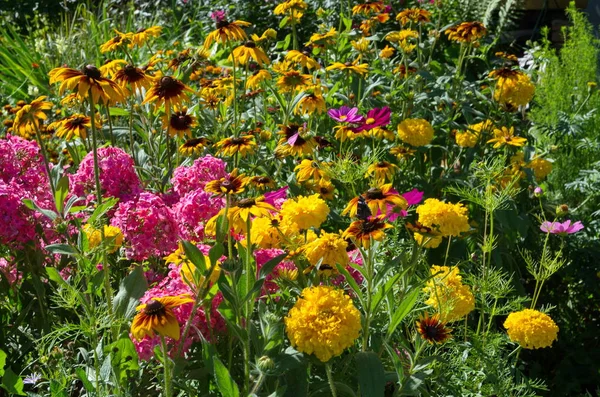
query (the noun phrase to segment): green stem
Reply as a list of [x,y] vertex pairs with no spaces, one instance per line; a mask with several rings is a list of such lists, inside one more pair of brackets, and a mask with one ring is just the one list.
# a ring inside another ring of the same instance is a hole
[[110,113],[110,109],[108,105],[108,103],[106,103],[105,106],[106,111],[108,120],[109,128],[109,133],[111,144],[112,146],[116,146],[114,133],[113,130],[112,121]]
[[168,351],[165,339],[163,335],[160,335],[161,347],[162,347],[163,355],[164,379],[164,397],[171,397],[172,395],[171,375]]
[[[252,267],[252,254],[251,231],[251,224],[250,215],[246,220],[246,295],[251,291],[251,277],[255,278]],[[250,357],[251,353],[250,348],[250,340],[244,340],[244,350],[245,390],[250,390]],[[252,296],[247,297],[245,315],[245,328],[248,336],[250,334],[250,324],[254,301]]]
[[325,366],[326,368],[327,377],[330,388],[332,395],[332,397],[337,397],[337,394],[333,378],[331,364],[327,362]]
[[[49,163],[48,154],[45,144],[42,138],[41,133],[39,129],[37,121],[34,121],[33,123],[37,139],[41,149],[45,168],[47,173],[50,186],[52,193],[52,197],[55,198],[55,188],[53,180],[50,171]],[[62,217],[62,214],[59,215]]]

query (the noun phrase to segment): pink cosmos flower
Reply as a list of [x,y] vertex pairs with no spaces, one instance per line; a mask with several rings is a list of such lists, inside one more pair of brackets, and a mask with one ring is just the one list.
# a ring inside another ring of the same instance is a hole
[[[424,192],[420,191],[416,189],[412,189],[412,190],[401,195],[406,199],[409,206],[417,205],[421,202],[423,198]],[[408,216],[408,211],[400,209],[399,212],[392,204],[387,204],[388,214],[388,220],[394,222],[399,216],[404,217]]]
[[361,131],[370,130],[379,127],[387,125],[390,123],[391,111],[389,107],[386,106],[382,108],[374,108],[368,112],[366,118],[361,125],[354,130],[358,132]]
[[343,106],[337,109],[330,109],[327,114],[334,120],[338,122],[355,123],[360,123],[364,121],[364,117],[358,114],[358,107],[350,108],[346,106]]
[[579,221],[571,224],[571,220],[567,220],[563,222],[551,222],[547,221],[543,222],[540,228],[544,232],[554,234],[564,235],[568,234],[572,234],[584,229],[584,225]]

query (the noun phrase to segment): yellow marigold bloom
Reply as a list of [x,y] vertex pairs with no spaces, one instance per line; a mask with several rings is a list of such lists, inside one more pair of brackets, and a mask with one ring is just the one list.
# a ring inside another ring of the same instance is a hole
[[298,173],[296,178],[298,182],[302,182],[306,181],[310,179],[317,181],[326,176],[325,172],[323,171],[319,162],[309,159],[305,159],[293,169]]
[[420,246],[425,248],[429,248],[433,249],[438,247],[441,243],[443,240],[442,236],[432,236],[424,235],[418,232],[414,232],[414,238],[417,243]]
[[450,41],[460,42],[471,43],[483,37],[487,34],[487,30],[483,24],[479,22],[464,22],[456,26],[446,29],[445,33]]
[[373,13],[380,13],[386,8],[382,1],[367,1],[360,4],[355,5],[352,9],[352,14],[354,15],[361,14],[365,16],[368,16]]
[[159,78],[155,79],[154,84],[147,92],[144,99],[143,104],[155,102],[155,107],[159,107],[164,103],[166,114],[170,114],[173,106],[181,106],[183,101],[190,101],[187,92],[194,92],[190,88],[175,78],[168,76],[164,76]]
[[451,236],[458,237],[461,233],[466,232],[470,229],[468,215],[468,209],[461,203],[454,204],[450,203],[445,203],[436,199],[431,198],[426,200],[423,204],[417,207],[416,212],[418,215],[418,222],[427,227],[430,227],[440,232],[444,237]]
[[287,223],[282,222],[278,217],[271,218],[267,217],[258,217],[252,221],[251,232],[251,239],[252,243],[259,247],[264,249],[279,248],[282,246],[288,233],[297,234],[299,230],[296,225],[288,221]]
[[387,59],[393,56],[395,51],[395,49],[394,48],[389,46],[390,45],[387,45],[380,51],[379,56],[383,59]]
[[207,49],[211,47],[215,42],[224,44],[229,42],[247,40],[247,35],[242,28],[252,25],[248,22],[237,20],[229,23],[226,19],[217,22],[216,29],[211,32],[206,38],[204,44],[204,48]]
[[131,48],[135,45],[140,47],[144,45],[151,37],[159,37],[162,31],[162,26],[153,26],[148,28],[141,28],[136,31],[130,38],[131,44],[128,46]]
[[475,300],[470,287],[462,284],[462,278],[459,274],[458,267],[450,268],[446,266],[432,266],[430,272],[433,277],[428,281],[423,291],[429,294],[429,299],[424,302],[435,308],[443,321],[450,322],[458,320],[474,310]]
[[521,311],[511,313],[504,322],[504,326],[507,330],[508,335],[511,340],[520,344],[523,348],[530,349],[535,349],[549,347],[556,340],[559,329],[551,317],[544,313],[530,309],[525,309]]
[[323,113],[327,110],[325,100],[323,96],[320,92],[320,90],[315,90],[315,92],[310,93],[301,99],[296,106],[294,110],[294,114],[312,114],[316,111],[319,115]]
[[551,162],[545,159],[538,157],[536,157],[529,162],[526,167],[532,169],[534,173],[536,180],[540,181],[544,179],[549,175],[552,170],[553,166]]
[[165,297],[152,298],[148,303],[140,305],[135,308],[138,312],[134,318],[131,327],[131,334],[138,340],[142,340],[145,336],[154,337],[155,332],[160,335],[169,337],[175,340],[179,340],[180,336],[180,325],[173,312],[174,308],[181,305],[194,302],[194,300],[186,296],[163,296]]
[[271,74],[266,69],[261,69],[256,71],[250,76],[248,78],[246,82],[246,89],[255,90],[259,88],[261,83],[272,79]]
[[307,45],[322,46],[334,44],[337,37],[338,32],[335,28],[331,27],[329,31],[324,33],[315,33],[311,36],[310,41],[306,43]]
[[393,180],[394,174],[400,169],[397,165],[390,163],[386,161],[381,161],[371,164],[368,168],[365,177],[373,177],[377,185],[378,184],[383,184],[387,180]]
[[404,142],[416,147],[428,145],[434,139],[434,129],[428,121],[423,119],[407,119],[398,124],[398,132],[400,139]]
[[[113,253],[117,251],[122,245],[124,237],[120,228],[114,226],[104,225],[104,241],[107,243],[108,253]],[[102,238],[100,230],[96,229],[92,226],[87,223],[83,228],[84,233],[85,233],[88,240],[88,245],[90,250],[91,250],[99,246],[102,242]]]
[[357,246],[366,248],[367,249],[370,247],[371,241],[382,241],[385,237],[385,229],[393,228],[393,226],[385,222],[385,215],[381,215],[377,216],[370,216],[365,219],[360,219],[351,223],[349,227],[342,233],[342,238],[346,239],[350,238]]
[[505,106],[517,108],[528,104],[534,96],[535,88],[528,75],[518,70],[516,74],[500,75],[497,79],[494,95],[494,100]]
[[40,128],[40,120],[46,120],[47,118],[45,111],[50,110],[53,106],[52,102],[45,101],[46,96],[40,96],[29,104],[23,105],[16,113],[13,123],[13,127],[20,136],[24,137],[34,135],[36,128]]
[[305,74],[295,70],[291,70],[284,73],[278,79],[276,84],[280,91],[285,92],[292,92],[298,89],[308,86],[312,80],[312,76]]
[[253,154],[257,145],[252,135],[245,135],[238,137],[232,137],[223,139],[215,144],[214,146],[218,148],[217,154],[232,157],[236,154],[239,153],[242,158],[249,154]]
[[510,127],[510,129],[506,127],[501,127],[501,129],[494,129],[494,137],[486,142],[489,143],[494,143],[493,149],[501,148],[504,144],[513,146],[520,147],[524,146],[527,141],[527,138],[518,137],[514,135],[514,127]]
[[240,65],[246,65],[251,58],[262,67],[266,64],[270,64],[270,60],[261,48],[257,47],[255,41],[246,41],[243,45],[236,47],[232,52],[228,59],[229,61],[233,61]]
[[87,98],[90,94],[95,104],[99,104],[100,100],[104,103],[124,102],[124,94],[120,86],[115,82],[102,76],[101,72],[95,65],[87,65],[81,70],[77,70],[69,68],[55,68],[49,72],[50,79],[49,84],[61,82],[58,93],[62,95],[65,89],[72,90],[78,93],[81,98]]
[[431,13],[426,10],[418,8],[409,8],[411,9],[406,9],[402,11],[396,16],[396,20],[400,22],[403,26],[409,23],[409,22],[420,23],[430,22]]
[[302,247],[303,252],[311,265],[315,266],[320,262],[333,267],[337,264],[344,266],[348,264],[349,260],[346,249],[348,244],[339,234],[322,232],[318,238]]
[[342,291],[329,286],[317,286],[304,289],[295,305],[284,319],[287,335],[291,343],[298,351],[308,354],[314,354],[321,362],[327,362],[333,357],[340,355],[346,348],[350,347],[359,336],[361,329],[361,315],[354,305],[350,297]]
[[479,140],[479,136],[476,134],[469,131],[463,131],[465,132],[457,131],[455,137],[456,142],[458,146],[472,148],[477,144]]
[[116,35],[112,38],[100,46],[100,51],[103,53],[115,50],[128,43],[133,35],[132,33],[122,33],[115,29],[112,29],[115,31]]
[[313,227],[318,228],[326,219],[330,211],[328,206],[325,201],[320,198],[318,194],[316,194],[309,196],[299,196],[296,198],[286,200],[283,204],[281,208],[280,214],[283,219],[286,219],[298,225],[299,229],[305,230]]
[[291,50],[286,54],[285,59],[288,61],[293,62],[302,66],[308,69],[320,69],[321,65],[315,60],[308,55],[308,53],[302,52],[295,50]]
[[344,72],[353,72],[362,76],[368,75],[368,64],[364,63],[360,64],[358,63],[359,59],[357,59],[351,63],[349,62],[343,63],[339,62],[335,62],[331,65],[326,68],[327,71],[336,70],[340,70]]

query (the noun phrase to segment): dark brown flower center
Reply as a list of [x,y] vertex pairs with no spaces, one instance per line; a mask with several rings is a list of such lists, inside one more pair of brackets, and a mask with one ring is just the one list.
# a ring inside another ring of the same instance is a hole
[[222,19],[224,20],[219,21],[216,23],[216,27],[217,29],[221,29],[228,26],[229,24],[229,23],[226,19]]
[[148,303],[144,309],[144,313],[148,315],[160,315],[165,313],[165,307],[160,301],[156,300],[153,300],[149,303]]
[[372,220],[368,219],[361,222],[361,231],[365,234],[369,234],[377,230],[381,229],[383,223],[376,219]]
[[246,42],[245,42],[244,46],[248,48],[256,48],[256,43],[253,41],[248,41]]
[[271,182],[270,178],[264,176],[256,179],[257,182],[261,184],[267,184]]
[[204,143],[204,139],[202,138],[194,138],[185,142],[183,146],[187,148],[193,148],[199,145],[203,145]]
[[186,114],[182,112],[179,112],[171,116],[170,124],[174,129],[179,130],[185,130],[189,129],[193,121],[192,120],[191,116]]
[[370,188],[366,193],[366,199],[371,200],[377,200],[385,198],[381,189],[377,188]]
[[172,77],[168,76],[165,76],[160,79],[160,88],[166,90],[172,90],[176,88],[177,87],[177,83],[176,82]]
[[83,68],[82,72],[88,77],[94,79],[100,79],[101,77],[101,72],[96,66],[89,64]]
[[85,119],[81,117],[76,117],[70,121],[71,125],[76,126],[78,126],[84,124]]
[[251,198],[247,198],[249,199],[243,199],[239,201],[237,206],[240,208],[249,208],[255,205],[256,203],[255,199]]
[[247,140],[245,138],[241,137],[234,137],[233,139],[232,137],[230,141],[232,145],[237,145],[235,146],[246,144],[247,142]]

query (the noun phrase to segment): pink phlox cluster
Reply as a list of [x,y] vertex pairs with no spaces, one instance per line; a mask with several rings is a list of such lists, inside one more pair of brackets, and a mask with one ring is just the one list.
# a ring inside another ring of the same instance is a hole
[[[275,266],[271,273],[267,275],[263,285],[262,294],[267,295],[276,293],[279,289],[279,287],[275,281],[283,270],[296,270],[297,268],[295,264],[291,261],[286,261],[284,260]],[[257,268],[257,276],[258,278],[258,273],[264,264],[270,260],[286,252],[282,250],[274,248],[275,249],[259,249],[254,251]]]
[[[100,171],[100,184],[103,197],[115,197],[124,202],[134,199],[144,190],[139,178],[135,171],[133,159],[126,152],[119,148],[113,147],[98,148],[98,163]],[[95,196],[95,186],[93,153],[89,152],[81,162],[79,168],[76,173],[70,176],[71,193],[79,197],[85,197],[88,202],[93,201]]]
[[160,197],[150,192],[143,192],[134,200],[120,203],[111,221],[112,225],[120,228],[125,238],[125,253],[128,259],[141,261],[153,256],[161,257],[171,253],[177,248],[178,237],[178,227],[171,209],[167,207]]
[[16,262],[13,261],[9,262],[4,258],[0,258],[0,280],[3,276],[10,286],[15,286],[18,282],[18,281],[22,279],[22,274],[17,268]]
[[187,193],[199,189],[203,189],[208,182],[226,177],[227,173],[225,169],[226,163],[222,160],[209,155],[196,159],[191,166],[180,166],[175,169],[171,181],[174,190],[178,195],[182,197]]
[[36,218],[33,211],[27,208],[22,201],[22,190],[18,185],[5,183],[0,180],[0,221],[3,225],[0,228],[0,245],[5,245],[14,249],[20,249],[27,243],[36,240],[36,232],[35,228]]
[[282,188],[274,191],[268,192],[264,194],[264,198],[265,202],[270,204],[278,210],[280,210],[283,203],[287,199],[287,195],[288,185]]
[[179,231],[182,239],[198,241],[203,240],[204,236],[204,226],[206,222],[220,211],[225,206],[225,202],[224,198],[215,196],[206,192],[202,189],[196,189],[185,194],[178,203],[173,206],[173,211],[179,227]]

